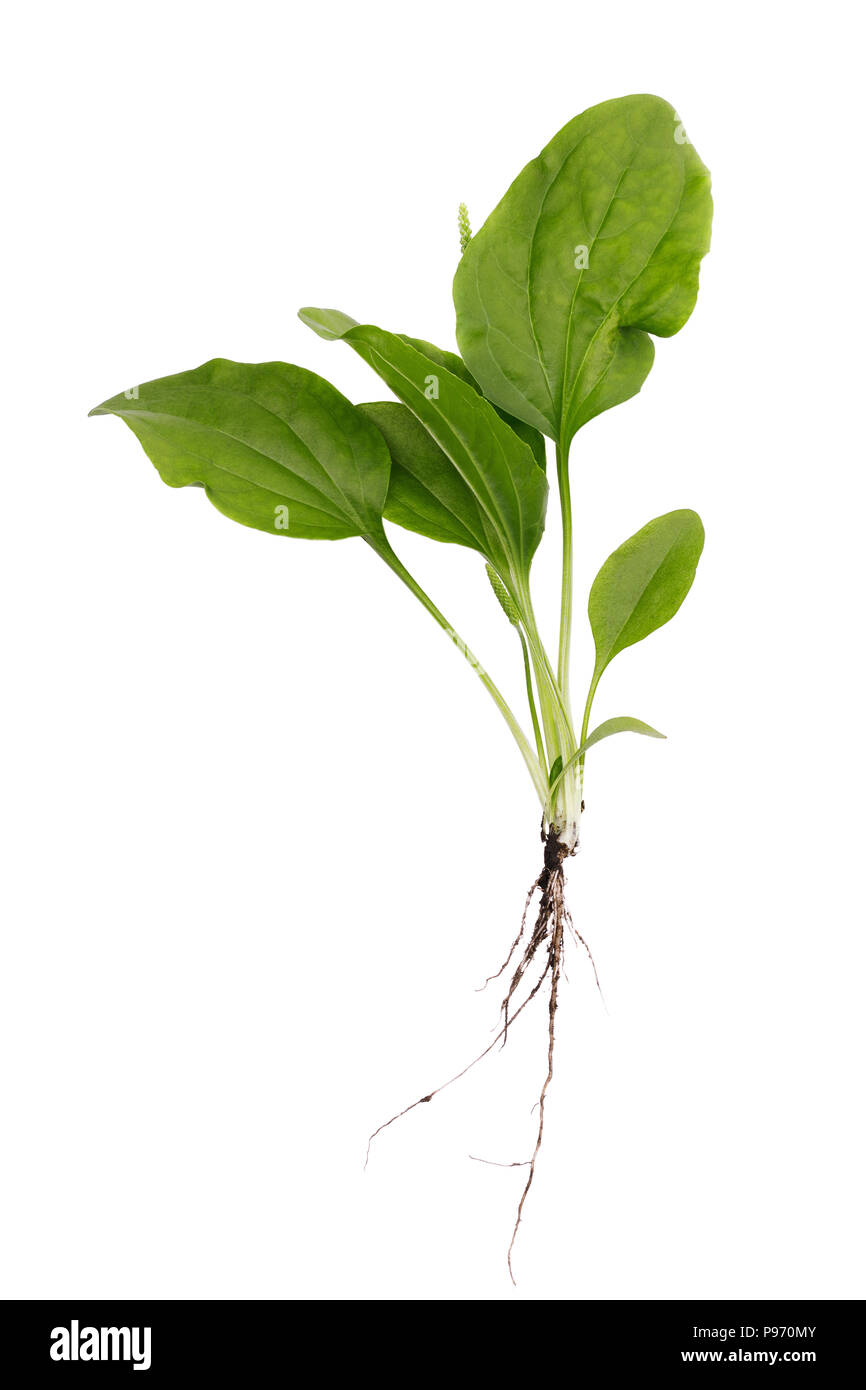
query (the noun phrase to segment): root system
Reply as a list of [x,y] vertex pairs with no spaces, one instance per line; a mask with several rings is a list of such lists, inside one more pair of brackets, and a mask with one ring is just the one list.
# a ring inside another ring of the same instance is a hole
[[[524,941],[523,951],[511,972],[507,989],[501,1002],[499,1024],[492,1042],[459,1072],[394,1115],[375,1130],[368,1140],[366,1165],[373,1140],[388,1127],[417,1107],[428,1103],[442,1091],[463,1077],[498,1045],[506,1046],[509,1030],[548,981],[547,1069],[536,1104],[538,1120],[534,1149],[530,1158],[512,1163],[495,1163],[494,1166],[529,1168],[519,1201],[507,1255],[509,1275],[515,1283],[512,1256],[526,1201],[533,1182],[543,1139],[546,1100],[553,1076],[555,1048],[555,1019],[564,960],[564,943],[566,930],[587,953],[600,991],[594,960],[585,940],[575,927],[566,904],[564,862],[572,852],[561,844],[556,834],[542,826],[541,838],[544,846],[544,866],[527,894],[519,931],[502,966],[484,982],[483,988],[505,975]],[[538,908],[533,927],[526,940],[530,907],[538,893]]]

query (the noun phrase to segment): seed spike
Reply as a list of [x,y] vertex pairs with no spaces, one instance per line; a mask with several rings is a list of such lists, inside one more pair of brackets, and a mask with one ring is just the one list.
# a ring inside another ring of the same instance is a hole
[[498,600],[510,623],[514,626],[519,628],[520,622],[520,616],[518,611],[499,576],[488,563],[486,569],[491,586]]
[[460,245],[461,255],[464,253],[472,237],[468,211],[466,204],[461,202],[458,209],[458,225],[460,237]]

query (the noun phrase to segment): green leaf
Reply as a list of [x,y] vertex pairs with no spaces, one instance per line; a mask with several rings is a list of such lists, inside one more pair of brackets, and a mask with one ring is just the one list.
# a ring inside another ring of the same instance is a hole
[[577,430],[591,418],[638,393],[653,363],[653,346],[648,334],[669,337],[686,323],[696,300],[700,260],[709,248],[712,208],[709,173],[688,141],[674,109],[655,95],[633,95],[596,105],[568,123],[518,177],[462,255],[454,281],[458,344],[465,362],[489,399],[567,447]]
[[438,541],[461,544],[486,554],[488,545],[482,513],[474,495],[450,461],[413,413],[399,401],[361,403],[356,408],[377,427],[387,443],[392,462],[389,487],[384,509],[386,519],[410,530]]
[[582,756],[589,748],[603,739],[620,732],[631,732],[658,739],[663,739],[667,737],[648,724],[629,716],[617,716],[604,721],[591,732],[580,747],[576,756]]
[[[405,340],[372,325],[360,325],[338,311],[307,308],[299,316],[322,337],[344,339],[365,359],[417,418],[445,456],[449,469],[428,457],[417,467],[424,470],[421,481],[434,497],[455,514],[463,528],[503,579],[525,580],[533,556],[543,533],[548,487],[528,445],[521,441],[477,390],[443,364],[444,353],[434,357]],[[452,478],[446,498],[443,487],[453,469],[463,488]]]
[[[472,387],[478,395],[483,395],[482,389],[470,372],[459,355],[440,348],[422,339],[414,338],[407,335],[398,335],[402,341],[414,347],[432,361],[445,368]],[[542,469],[546,471],[546,454],[544,436],[536,429],[510,414],[491,402],[500,418],[531,448],[537,462]]]
[[563,760],[561,755],[558,755],[551,766],[549,774],[549,786],[551,789],[559,782],[563,769]]
[[278,535],[331,539],[382,534],[381,518],[389,481],[390,462],[387,447],[376,428],[328,382],[311,372],[284,363],[244,364],[216,358],[194,370],[155,380],[109,399],[89,413],[118,415],[133,430],[164,481],[171,486],[200,485],[216,508],[237,522]]
[[678,610],[692,584],[704,543],[704,531],[700,518],[692,510],[677,510],[654,519],[620,546],[605,562],[593,583],[589,598],[589,617],[596,648],[596,661],[590,693],[591,698],[602,672],[618,653],[641,640],[670,620]]
[[389,488],[384,509],[385,519],[435,540],[460,544],[485,553],[486,541],[483,518],[474,496],[442,451],[412,412],[400,402],[362,403],[356,408],[377,427],[387,444],[392,460]]
[[561,757],[554,764],[550,774],[549,789],[552,795],[565,774],[582,759],[588,749],[603,739],[620,732],[632,732],[658,739],[666,739],[666,736],[644,722],[628,716],[617,716],[604,721],[590,733],[563,768]]

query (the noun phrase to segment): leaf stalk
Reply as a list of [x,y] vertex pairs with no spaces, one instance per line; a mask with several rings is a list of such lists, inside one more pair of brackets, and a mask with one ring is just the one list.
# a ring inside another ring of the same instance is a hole
[[465,642],[399,559],[383,532],[363,536],[367,542],[417,598],[463,654],[496,704],[519,748],[543,807],[548,799],[548,783],[542,763],[532,748],[522,728],[501,692]]
[[573,599],[573,538],[572,515],[569,473],[569,445],[556,444],[556,462],[562,526],[562,575],[558,663],[557,676],[566,709],[570,711],[570,654]]

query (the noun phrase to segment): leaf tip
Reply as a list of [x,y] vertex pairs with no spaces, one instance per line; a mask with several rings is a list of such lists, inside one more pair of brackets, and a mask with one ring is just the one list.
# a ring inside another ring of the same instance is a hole
[[299,309],[298,318],[321,337],[327,340],[335,340],[341,338],[351,328],[357,326],[357,321],[337,309],[327,309],[308,306]]

